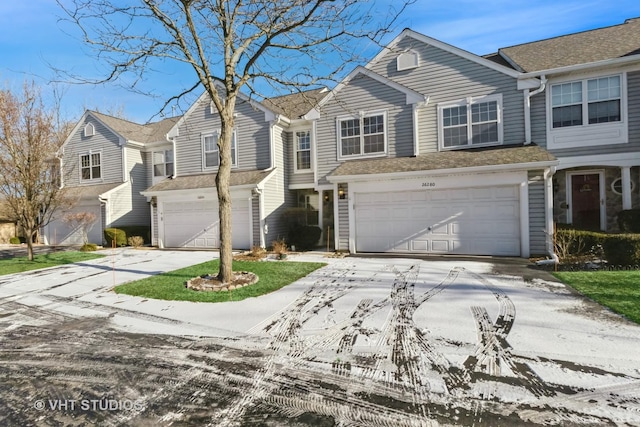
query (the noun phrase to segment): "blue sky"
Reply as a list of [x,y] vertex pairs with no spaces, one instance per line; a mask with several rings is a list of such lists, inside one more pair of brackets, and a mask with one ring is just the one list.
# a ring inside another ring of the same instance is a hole
[[[396,35],[405,27],[477,54],[494,53],[499,48],[585,30],[622,23],[627,18],[640,17],[640,2],[636,0],[540,0],[536,1],[504,0],[451,0],[445,1],[417,0],[396,24]],[[96,71],[96,64],[88,49],[68,34],[69,28],[58,21],[61,12],[54,0],[2,0],[0,4],[0,86],[18,89],[24,80],[34,80],[48,90],[53,74],[50,65],[71,70],[77,73],[90,75]],[[168,68],[166,73],[154,76],[149,83],[156,87],[161,98],[156,99],[129,92],[115,85],[96,86],[80,85],[63,85],[63,114],[74,119],[78,118],[85,108],[99,108],[105,112],[121,110],[128,119],[145,123],[159,112],[164,97],[171,97],[177,88],[171,83],[181,79],[194,80],[192,75],[182,75]]]

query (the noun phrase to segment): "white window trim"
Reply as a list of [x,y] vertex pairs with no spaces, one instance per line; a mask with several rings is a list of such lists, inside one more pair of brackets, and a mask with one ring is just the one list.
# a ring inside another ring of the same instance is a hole
[[[206,166],[205,145],[205,137],[213,136],[219,138],[221,131],[220,129],[216,129],[215,131],[203,133],[202,132],[201,137],[202,170],[207,171],[218,170],[219,166]],[[232,145],[235,140],[235,156],[232,157],[232,168],[238,168],[238,137],[237,132],[234,128],[233,133]],[[215,151],[219,155],[219,151],[217,148]]]
[[[166,156],[166,152],[174,150],[171,148],[160,150],[154,150],[152,153],[152,165],[153,177],[157,179],[158,178],[170,176],[172,174],[167,174],[166,165],[167,165]],[[155,165],[163,164],[164,174],[156,176],[155,173]],[[162,153],[164,162],[160,163],[155,163],[155,157],[156,153]],[[172,161],[174,173],[175,173],[175,153],[173,156],[173,163]]]
[[[503,99],[502,94],[497,94],[478,97],[468,97],[464,99],[456,101],[439,103],[437,106],[438,118],[438,145],[440,151],[445,151],[467,149],[482,147],[502,145],[504,143],[503,120]],[[497,111],[498,141],[480,144],[471,144],[472,138],[471,105],[482,103],[492,102],[497,101]],[[468,118],[467,125],[468,144],[460,146],[444,147],[444,133],[443,110],[459,106],[466,106]]]
[[[297,129],[293,131],[293,165],[294,163],[293,171],[297,174],[312,173],[314,169],[313,149],[314,143],[313,133],[311,128]],[[310,167],[306,169],[298,169],[297,158],[298,149],[297,146],[297,132],[309,132],[310,144],[309,150],[310,156]]]
[[[79,183],[91,183],[101,181],[103,181],[103,176],[104,176],[103,172],[102,151],[91,151],[83,153],[78,155],[79,175]],[[82,179],[82,156],[89,156],[90,166],[89,165],[90,174],[93,175],[92,170],[91,159],[93,154],[98,154],[100,157],[100,177],[96,178]]]
[[[340,116],[336,117],[337,156],[338,160],[343,160],[365,158],[369,158],[386,157],[388,152],[388,130],[389,124],[387,110],[379,110],[377,111],[362,111],[357,114]],[[342,154],[341,142],[341,122],[345,120],[360,119],[361,131],[363,126],[363,121],[362,119],[366,117],[383,115],[384,129],[384,150],[380,152],[364,154],[364,134],[361,132],[360,136],[361,154],[345,155]]]
[[[555,79],[549,83],[546,93],[546,115],[547,149],[575,148],[589,146],[622,144],[629,142],[628,134],[627,73],[604,74],[592,73]],[[588,101],[586,97],[586,80],[615,76],[621,76],[620,116],[621,120],[616,122],[588,124]],[[583,113],[583,124],[578,126],[572,126],[553,128],[553,112],[551,91],[554,85],[580,81],[583,86]]]
[[95,136],[95,125],[92,124],[94,123],[88,123],[84,126],[83,133],[85,137]]

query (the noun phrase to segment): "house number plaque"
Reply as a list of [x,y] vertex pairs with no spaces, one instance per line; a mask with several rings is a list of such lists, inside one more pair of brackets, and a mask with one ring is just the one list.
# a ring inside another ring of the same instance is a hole
[[434,182],[422,182],[422,185],[420,185],[424,188],[429,188],[436,187],[436,183]]

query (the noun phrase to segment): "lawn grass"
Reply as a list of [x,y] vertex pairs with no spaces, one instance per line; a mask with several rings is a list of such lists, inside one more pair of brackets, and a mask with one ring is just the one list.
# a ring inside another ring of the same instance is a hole
[[569,285],[584,295],[637,323],[640,324],[640,271],[596,271],[594,272],[562,272],[552,273],[560,280]]
[[206,292],[187,289],[184,284],[189,279],[206,274],[215,274],[218,270],[218,259],[189,267],[161,274],[144,279],[114,287],[116,293],[156,299],[201,302],[214,302],[237,301],[266,294],[277,290],[297,280],[326,265],[325,263],[296,262],[279,261],[275,262],[233,261],[233,271],[247,271],[255,273],[260,278],[256,284],[226,292]]
[[70,251],[64,251],[47,254],[34,255],[34,261],[29,261],[26,256],[4,259],[0,259],[0,275],[4,275],[28,271],[50,267],[100,258],[105,255],[96,254],[88,252]]

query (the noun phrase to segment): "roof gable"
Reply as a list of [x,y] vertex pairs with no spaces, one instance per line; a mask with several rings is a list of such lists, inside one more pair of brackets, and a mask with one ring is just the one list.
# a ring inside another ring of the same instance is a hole
[[499,50],[500,55],[523,72],[533,72],[596,62],[636,56],[640,54],[640,18],[627,19],[623,24],[576,33],[504,48]]
[[408,28],[404,30],[368,63],[365,67],[369,69],[374,65],[381,61],[387,55],[392,52],[403,39],[410,37],[418,41],[432,46],[463,58],[480,65],[507,75],[511,77],[518,77],[519,73],[515,70],[500,63],[480,56],[419,33]]

